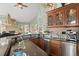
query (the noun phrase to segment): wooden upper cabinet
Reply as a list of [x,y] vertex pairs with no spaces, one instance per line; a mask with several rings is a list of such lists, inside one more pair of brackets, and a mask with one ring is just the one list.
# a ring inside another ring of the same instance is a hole
[[68,5],[67,5],[63,7],[58,8],[54,10],[49,11],[48,14],[48,15],[52,14],[50,15],[52,16],[48,16],[48,27],[68,27],[73,26],[71,27],[75,26],[76,27],[77,26],[78,28],[79,24],[79,4],[77,3],[73,3]]
[[48,16],[48,26],[52,26],[53,24],[53,20],[52,22],[53,18],[52,16]]
[[78,7],[74,5],[72,6],[69,7],[69,5],[65,10],[66,20],[67,26],[78,26]]
[[55,15],[52,14],[48,15],[48,25],[49,27],[54,26],[55,21],[54,16]]
[[55,24],[53,25],[59,26],[63,26],[64,24],[64,10],[63,9],[56,12],[55,13]]

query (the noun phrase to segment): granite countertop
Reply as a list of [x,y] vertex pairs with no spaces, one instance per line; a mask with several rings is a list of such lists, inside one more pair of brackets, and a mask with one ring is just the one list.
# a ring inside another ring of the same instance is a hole
[[0,56],[5,56],[7,53],[8,48],[9,50],[9,45],[4,45],[6,46],[0,46]]
[[0,43],[0,56],[6,56],[9,50],[11,45],[10,44],[11,44],[11,40],[7,43],[9,44],[2,45]]
[[[25,44],[25,49],[22,50],[25,51],[27,55],[32,56],[47,56],[47,53],[45,52],[40,48],[29,40],[24,40]],[[9,54],[11,54],[13,50],[18,49],[18,44],[15,44],[11,49],[11,53]]]

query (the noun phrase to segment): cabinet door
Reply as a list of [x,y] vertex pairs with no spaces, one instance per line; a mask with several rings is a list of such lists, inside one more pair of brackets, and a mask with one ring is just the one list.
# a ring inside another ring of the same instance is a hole
[[50,45],[50,54],[53,55],[57,56],[61,56],[61,41],[53,40],[51,40]]
[[77,49],[76,54],[77,52],[77,56],[79,56],[79,42],[77,42],[77,47],[76,47]]
[[44,50],[44,39],[39,39],[39,47]]
[[32,41],[32,42],[38,46],[39,46],[39,39],[36,39],[34,38],[30,40]]
[[53,26],[55,21],[54,20],[54,16],[52,15],[50,16],[48,16],[48,26],[52,27]]
[[53,44],[55,45],[52,45],[51,51],[51,55],[60,56],[61,56],[61,49],[59,45]]
[[56,12],[55,17],[55,25],[57,26],[58,25],[59,26],[64,25],[64,11],[62,10],[60,10]]
[[66,12],[66,23],[69,27],[70,26],[78,25],[78,19],[77,15],[78,17],[77,12],[77,7],[75,6],[71,6],[67,8],[65,14]]

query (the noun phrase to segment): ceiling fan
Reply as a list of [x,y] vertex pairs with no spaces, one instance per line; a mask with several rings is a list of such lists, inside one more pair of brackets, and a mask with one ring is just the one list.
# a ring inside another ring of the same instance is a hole
[[52,7],[50,8],[52,8],[54,4],[52,3],[43,3],[45,4],[41,4],[46,8]]
[[20,7],[19,8],[23,9],[23,7],[28,7],[28,6],[22,3],[18,3],[14,6],[16,7]]
[[52,7],[53,7],[53,3],[47,3],[47,6]]

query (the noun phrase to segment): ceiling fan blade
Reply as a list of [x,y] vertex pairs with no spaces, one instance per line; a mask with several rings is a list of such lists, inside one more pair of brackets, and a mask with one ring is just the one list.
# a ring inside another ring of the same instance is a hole
[[29,6],[23,5],[21,6],[27,7]]
[[21,3],[16,3],[18,4],[14,5],[14,7],[18,7],[22,9],[24,8],[22,7],[28,7],[28,6]]

